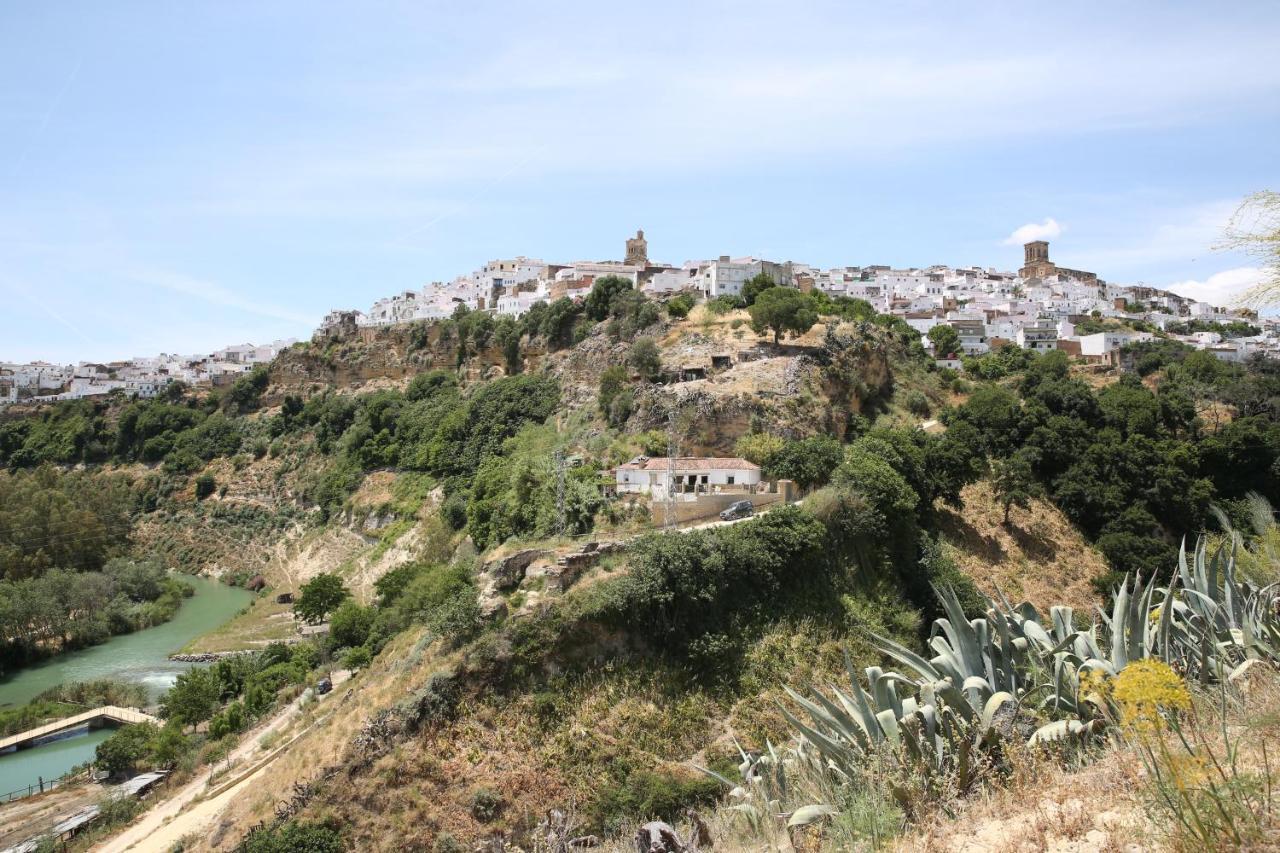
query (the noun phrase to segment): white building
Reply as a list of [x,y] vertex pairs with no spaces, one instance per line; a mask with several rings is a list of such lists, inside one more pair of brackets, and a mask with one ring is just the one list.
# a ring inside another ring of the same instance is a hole
[[1019,327],[1015,336],[1016,343],[1024,349],[1040,352],[1045,352],[1057,349],[1058,332],[1057,325],[1048,319],[1038,319],[1030,323]]
[[681,292],[687,289],[698,289],[700,285],[700,266],[691,262],[680,268],[668,268],[660,270],[651,274],[641,287],[643,292],[655,295],[662,295]]
[[1144,333],[1117,331],[1107,331],[1088,335],[1079,336],[1081,355],[1087,357],[1099,357],[1107,355],[1122,348],[1126,344],[1134,341],[1151,339],[1152,335],[1148,333]]
[[656,457],[639,456],[615,469],[616,486],[619,493],[648,494],[655,499],[663,499],[669,494],[691,494],[724,491],[726,487],[752,487],[761,483],[761,468],[742,458]]
[[724,296],[739,296],[746,281],[762,273],[768,275],[776,285],[789,286],[793,283],[789,264],[780,264],[748,257],[744,258],[732,259],[728,256],[721,256],[718,260],[708,263],[702,268],[701,279],[701,289],[708,300]]

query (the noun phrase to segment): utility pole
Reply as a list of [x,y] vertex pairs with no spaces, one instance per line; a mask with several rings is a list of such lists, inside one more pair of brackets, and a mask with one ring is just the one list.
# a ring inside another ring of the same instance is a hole
[[566,528],[565,474],[566,462],[563,451],[556,450],[553,457],[556,470],[557,528],[557,534],[563,536]]
[[676,528],[675,461],[678,451],[678,447],[675,428],[675,410],[673,407],[668,414],[667,481],[666,509],[664,521],[664,527],[669,530]]

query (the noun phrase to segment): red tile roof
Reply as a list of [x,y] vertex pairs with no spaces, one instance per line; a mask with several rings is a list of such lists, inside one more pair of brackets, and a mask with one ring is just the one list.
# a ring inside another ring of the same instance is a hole
[[672,466],[667,457],[647,457],[641,456],[617,467],[622,470],[635,470],[664,471],[671,467],[678,471],[739,470],[759,470],[759,466],[744,459],[735,457],[676,457]]

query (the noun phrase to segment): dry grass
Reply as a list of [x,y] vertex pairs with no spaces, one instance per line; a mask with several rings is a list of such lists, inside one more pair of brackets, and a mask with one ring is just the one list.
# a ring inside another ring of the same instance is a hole
[[288,639],[296,635],[297,623],[292,614],[292,604],[277,604],[274,594],[255,598],[250,604],[248,610],[213,631],[195,639],[182,650],[189,653],[220,652],[262,647],[272,642]]
[[1129,751],[1117,751],[1074,773],[1045,760],[1025,755],[1007,786],[981,793],[960,804],[955,818],[940,816],[899,838],[895,850],[928,853],[991,853],[1047,851],[1062,853],[1151,849],[1143,841],[1147,822],[1140,803],[1127,794],[1142,784],[1141,761]]
[[1008,529],[1002,524],[1003,512],[995,500],[990,484],[984,481],[966,487],[962,492],[963,510],[940,507],[939,522],[947,552],[986,595],[994,595],[998,589],[1014,602],[1029,601],[1044,613],[1052,604],[1065,604],[1087,613],[1098,602],[1090,581],[1108,570],[1104,557],[1088,545],[1062,513],[1045,500],[1033,500],[1030,509],[1013,508]]

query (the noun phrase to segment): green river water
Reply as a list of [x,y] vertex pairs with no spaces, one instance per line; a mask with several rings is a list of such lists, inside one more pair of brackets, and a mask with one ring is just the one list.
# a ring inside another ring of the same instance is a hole
[[[154,700],[173,683],[178,674],[195,665],[168,661],[168,655],[181,649],[187,642],[224,624],[252,599],[252,593],[205,578],[191,577],[185,579],[195,587],[195,594],[184,602],[173,619],[162,625],[113,638],[100,645],[51,658],[0,680],[0,707],[26,703],[48,688],[68,682],[107,678],[145,684]],[[34,783],[40,777],[51,779],[92,758],[97,744],[111,732],[102,729],[0,757],[0,795]]]

